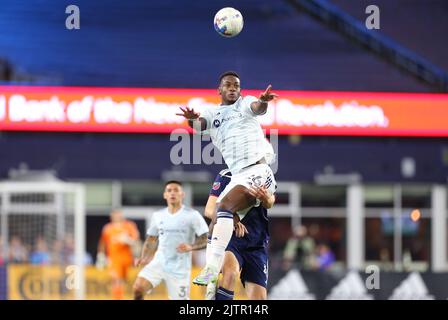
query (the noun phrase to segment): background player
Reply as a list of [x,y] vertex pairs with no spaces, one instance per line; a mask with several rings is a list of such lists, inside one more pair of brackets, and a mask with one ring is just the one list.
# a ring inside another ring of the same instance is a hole
[[226,250],[222,270],[223,275],[215,295],[215,300],[233,300],[235,281],[239,274],[246,291],[247,297],[252,300],[267,300],[268,264],[268,245],[269,239],[268,216],[267,209],[271,208],[275,201],[275,196],[268,193],[264,187],[256,187],[250,190],[263,203],[260,206],[251,208],[241,221],[247,231],[242,237],[235,233],[232,237]]
[[134,222],[125,219],[121,210],[113,210],[110,215],[110,222],[103,227],[98,247],[97,260],[97,267],[102,268],[107,263],[113,281],[112,288],[112,295],[113,299],[123,299],[124,295],[124,285],[125,285],[129,268],[133,265],[133,246],[138,244],[139,240],[139,232]]
[[[267,285],[268,247],[269,235],[267,209],[271,208],[275,201],[275,196],[268,193],[265,188],[258,187],[254,187],[249,190],[253,196],[261,201],[261,206],[253,207],[244,215],[244,211],[241,217],[241,221],[235,226],[235,233],[232,237],[226,250],[222,270],[223,276],[218,290],[216,290],[216,283],[208,283],[206,299],[227,300],[233,299],[235,280],[241,270],[241,280],[245,288],[248,298],[252,300],[259,300],[267,298]],[[210,229],[213,229],[217,199],[231,180],[231,174],[229,170],[222,170],[216,177],[212,187],[206,207],[205,215],[213,221],[210,224]],[[275,160],[275,154],[271,144],[267,143],[268,152],[266,158],[270,166]],[[207,245],[207,254],[209,254],[209,245]],[[239,222],[240,215],[238,215]]]
[[181,109],[183,113],[179,114],[187,119],[190,126],[200,131],[209,133],[213,143],[221,153],[232,174],[232,180],[222,194],[217,215],[217,221],[213,231],[211,243],[211,253],[208,257],[206,266],[193,281],[196,285],[204,285],[217,280],[218,274],[221,267],[225,250],[233,233],[233,214],[239,211],[244,210],[256,204],[256,200],[249,190],[251,186],[265,186],[271,194],[275,191],[276,185],[272,170],[266,163],[265,156],[267,151],[264,147],[265,137],[261,127],[256,117],[266,113],[269,101],[273,100],[277,95],[270,92],[271,85],[260,95],[259,99],[252,96],[242,97],[240,93],[240,80],[238,74],[234,72],[227,72],[220,76],[220,84],[218,90],[221,97],[221,106],[206,109],[202,115],[187,107]]
[[191,251],[201,249],[206,246],[208,229],[206,222],[199,212],[183,205],[184,194],[181,183],[177,181],[168,181],[165,186],[163,196],[167,203],[167,207],[154,213],[147,234],[147,238],[143,246],[141,256],[137,261],[137,266],[145,266],[138,275],[133,288],[135,300],[142,300],[147,292],[159,285],[161,281],[165,281],[168,292],[169,299],[178,300],[190,299],[190,282],[192,262]]

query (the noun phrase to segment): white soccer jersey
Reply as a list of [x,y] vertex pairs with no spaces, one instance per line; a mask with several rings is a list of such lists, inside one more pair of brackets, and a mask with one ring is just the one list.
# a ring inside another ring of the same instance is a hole
[[183,205],[176,214],[171,214],[167,208],[157,211],[152,215],[150,226],[147,232],[147,236],[158,236],[158,247],[154,257],[153,262],[163,266],[163,271],[175,275],[182,277],[190,274],[192,262],[192,253],[178,253],[176,249],[179,244],[183,243],[192,244],[195,240],[195,236],[199,236],[208,232],[208,227],[202,215],[197,211]]
[[240,97],[233,105],[221,105],[217,107],[208,108],[200,114],[207,122],[207,127],[205,132],[210,134],[213,143],[221,153],[226,163],[232,174],[236,174],[243,168],[255,163],[264,157],[266,153],[265,140],[265,136],[259,122],[250,107],[251,103],[258,100],[256,97],[250,96]]
[[267,164],[271,166],[276,160],[276,158],[277,154],[276,154],[272,145],[267,139],[265,139],[266,151],[265,159]]

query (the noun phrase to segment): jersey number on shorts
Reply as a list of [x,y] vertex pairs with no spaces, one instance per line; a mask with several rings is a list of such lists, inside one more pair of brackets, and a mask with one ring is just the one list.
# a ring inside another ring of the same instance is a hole
[[188,287],[184,286],[180,286],[179,289],[179,296],[180,298],[184,298],[186,295],[186,288]]

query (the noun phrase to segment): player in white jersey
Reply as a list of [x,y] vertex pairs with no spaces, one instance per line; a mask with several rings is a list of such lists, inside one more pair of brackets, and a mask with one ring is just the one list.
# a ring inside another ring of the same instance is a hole
[[211,282],[217,281],[219,271],[221,268],[225,250],[232,236],[234,215],[238,212],[241,219],[241,212],[248,212],[251,207],[261,203],[249,191],[252,186],[259,187],[264,186],[272,195],[276,188],[276,183],[271,169],[268,165],[266,159],[265,136],[256,117],[266,113],[269,101],[273,100],[277,95],[270,92],[271,84],[258,98],[251,96],[242,97],[240,93],[240,78],[235,72],[227,72],[221,75],[218,91],[221,97],[221,104],[217,107],[209,108],[200,114],[189,108],[181,108],[182,113],[177,114],[186,117],[190,126],[198,131],[209,133],[213,143],[221,153],[232,175],[231,182],[221,194],[218,200],[219,206],[217,213],[217,221],[213,231],[211,242],[211,251],[205,267],[193,282],[199,285],[207,285]]
[[143,247],[141,255],[136,264],[144,267],[139,273],[133,287],[134,296],[135,300],[142,300],[147,293],[164,281],[167,288],[169,299],[178,300],[185,300],[190,298],[190,282],[192,263],[192,256],[191,251],[206,248],[208,228],[203,216],[197,211],[183,205],[184,194],[181,183],[177,181],[168,181],[165,186],[163,197],[167,202],[167,207],[154,213],[151,219],[150,227],[147,231],[147,237]]

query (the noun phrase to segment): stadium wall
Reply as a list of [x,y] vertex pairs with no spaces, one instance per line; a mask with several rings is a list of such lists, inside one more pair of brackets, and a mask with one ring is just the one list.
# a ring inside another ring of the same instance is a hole
[[[53,169],[57,171],[59,177],[63,179],[109,179],[132,180],[161,180],[163,172],[175,168],[170,159],[170,150],[177,142],[170,141],[167,135],[125,134],[12,133],[2,133],[0,140],[0,178],[7,178],[9,169],[18,167],[20,163],[26,162],[29,168],[35,170]],[[335,173],[359,173],[365,182],[436,182],[445,183],[448,175],[448,143],[446,139],[416,138],[385,138],[321,137],[296,137],[296,140],[280,136],[278,143],[278,158],[280,165],[276,176],[277,181],[300,181],[313,182],[315,174],[323,171],[325,167],[332,166]],[[213,176],[222,169],[224,165],[189,164],[176,167],[185,171],[207,171]],[[401,166],[403,158],[414,158],[416,166],[415,175],[411,177],[402,176]],[[156,149],[158,156],[153,156]]]
[[[4,279],[0,279],[5,289],[3,299],[16,300],[71,300],[75,298],[73,290],[67,289],[66,283],[68,276],[65,272],[65,268],[58,266],[38,266],[26,264],[12,264],[5,268],[0,269],[0,277],[2,270]],[[85,270],[86,280],[86,300],[109,300],[112,298],[111,293],[111,287],[112,283],[111,278],[107,270],[101,270],[89,265]],[[168,298],[165,285],[163,283],[155,289],[145,298],[151,300],[165,300]],[[139,270],[134,268],[129,271],[128,280],[125,290],[125,299],[132,299],[132,286]],[[203,300],[205,293],[205,288],[191,285],[191,300]],[[246,299],[244,292],[244,288],[239,284],[237,285],[235,299]],[[200,272],[200,268],[193,267],[192,275],[196,275]],[[6,278],[6,269],[8,270],[8,275]]]
[[286,271],[275,269],[270,269],[269,294],[269,299],[279,299],[294,300],[299,299],[312,300],[316,299],[321,300],[325,299],[330,300],[443,300],[448,299],[448,273],[416,272],[389,272],[381,271],[374,274],[373,268],[367,272],[347,271],[339,272],[301,271],[296,268]]
[[[296,300],[350,299],[361,300],[416,300],[446,300],[448,296],[448,273],[416,272],[391,272],[381,271],[375,275],[371,272],[341,271],[305,271],[295,268],[285,271],[278,268],[270,268],[270,274],[268,292],[269,299]],[[61,300],[74,298],[74,293],[65,287],[66,277],[63,268],[56,266],[34,266],[23,264],[0,268],[1,284],[0,299],[23,300]],[[111,298],[110,293],[111,280],[107,271],[97,269],[93,267],[86,267],[86,300],[105,300]],[[145,299],[156,300],[163,300],[167,299],[166,287],[162,283]],[[139,271],[134,267],[129,275],[125,293],[125,299],[132,299],[132,281]],[[205,293],[204,288],[196,286],[191,286],[191,300],[202,300]],[[238,282],[235,292],[235,300],[247,300],[243,286]],[[193,268],[193,276],[201,270]],[[6,278],[6,269],[9,273]]]

